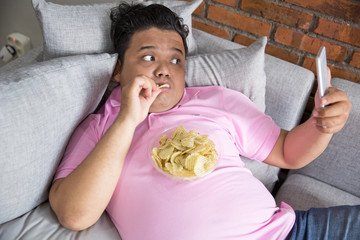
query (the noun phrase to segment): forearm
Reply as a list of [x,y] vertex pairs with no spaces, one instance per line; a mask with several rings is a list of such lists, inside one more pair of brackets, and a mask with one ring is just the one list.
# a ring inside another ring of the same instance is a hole
[[325,150],[329,143],[333,135],[328,133],[323,133],[318,130],[313,122],[313,118],[311,118],[304,123],[298,126],[289,132],[287,134],[284,140],[284,161],[288,164],[288,168],[299,168],[305,166],[311,162],[315,159]]
[[110,200],[120,176],[125,158],[132,140],[135,127],[131,121],[123,120],[118,118],[105,134],[93,150],[79,166],[70,174],[66,177],[55,182],[50,192],[50,202],[61,223],[67,227],[77,230],[83,229],[92,225],[102,214]]

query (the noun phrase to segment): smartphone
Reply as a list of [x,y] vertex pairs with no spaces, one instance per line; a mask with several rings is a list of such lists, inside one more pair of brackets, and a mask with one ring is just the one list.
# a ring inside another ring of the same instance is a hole
[[[326,49],[323,45],[320,49],[316,58],[317,78],[320,98],[324,96],[326,93],[328,89],[329,85],[328,81],[327,66],[326,53]],[[321,107],[324,107],[324,105],[321,105]]]

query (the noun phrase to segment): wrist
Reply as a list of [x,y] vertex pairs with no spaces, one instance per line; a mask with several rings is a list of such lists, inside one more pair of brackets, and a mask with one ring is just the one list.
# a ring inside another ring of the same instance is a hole
[[127,114],[123,114],[119,113],[119,114],[115,120],[113,124],[118,125],[122,125],[126,127],[127,129],[131,130],[131,129],[135,130],[135,129],[139,123],[139,122],[132,118]]

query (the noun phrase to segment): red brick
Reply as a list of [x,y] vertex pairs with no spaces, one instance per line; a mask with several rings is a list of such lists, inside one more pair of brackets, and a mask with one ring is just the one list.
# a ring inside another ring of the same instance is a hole
[[192,21],[192,26],[195,28],[211,34],[214,35],[215,35],[228,40],[230,38],[230,34],[229,32],[225,30],[208,24],[199,22],[195,20]]
[[257,39],[253,39],[243,35],[237,34],[236,34],[234,38],[234,42],[238,43],[244,46],[248,46],[255,42],[256,40]]
[[360,51],[355,51],[349,64],[355,67],[360,69]]
[[333,16],[356,22],[360,22],[360,4],[358,1],[340,0],[285,0],[285,2],[291,3],[303,7],[308,8]]
[[297,64],[300,58],[300,56],[295,53],[289,51],[278,47],[270,44],[267,44],[265,51],[268,54],[281,59],[292,63]]
[[204,16],[204,9],[205,3],[203,3],[205,2],[201,3],[197,9],[192,13],[199,16]]
[[222,3],[222,4],[234,7],[236,6],[236,0],[214,0],[214,2]]
[[[266,47],[265,52],[268,54],[284,60],[292,63],[297,64],[299,60],[300,57],[296,54],[281,48],[275,46],[268,43]],[[234,39],[234,42],[238,43],[245,46],[248,46],[255,42],[257,40],[238,34],[237,34]]]
[[342,62],[344,59],[347,51],[346,47],[333,44],[323,40],[308,36],[302,33],[298,32],[282,27],[278,27],[275,34],[275,41],[286,45],[292,47],[305,51],[316,55],[321,46],[325,46],[327,49],[327,58],[335,61]]
[[274,21],[285,24],[289,26],[301,28],[308,31],[312,18],[313,14],[308,13],[293,9],[283,6],[281,6],[275,3],[262,0],[242,0],[241,5],[241,9],[243,10]]
[[271,28],[271,24],[266,22],[254,19],[250,17],[245,16],[239,13],[233,12],[217,6],[210,5],[208,11],[208,18],[215,21],[242,30],[261,36],[269,36]]
[[360,46],[360,29],[345,24],[335,23],[331,21],[320,18],[319,21],[318,25],[314,32],[330,38],[331,38],[351,44],[356,46]]
[[305,68],[311,71],[315,74],[315,76],[317,75],[316,70],[316,66],[315,59],[313,58],[307,57],[306,56],[302,65]]
[[[348,80],[353,82],[360,83],[360,74],[350,71],[344,69],[340,67],[332,65],[333,64],[328,64],[329,69],[330,67],[331,73],[331,77],[334,78],[340,78]],[[302,66],[310,70],[316,75],[316,65],[315,60],[314,58],[306,57]]]
[[331,70],[332,75],[333,79],[335,77],[345,79],[353,82],[360,83],[360,74],[350,71],[344,69],[336,66],[330,65],[329,66],[329,67]]

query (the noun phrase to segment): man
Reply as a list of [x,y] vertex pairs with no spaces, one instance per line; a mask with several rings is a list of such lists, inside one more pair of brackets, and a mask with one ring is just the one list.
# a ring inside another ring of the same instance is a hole
[[[314,110],[313,115],[308,121],[289,132],[279,129],[271,119],[256,108],[252,102],[240,93],[220,87],[185,88],[185,65],[187,29],[173,12],[159,4],[149,6],[120,4],[112,13],[112,36],[119,59],[113,77],[121,85],[113,91],[100,113],[89,116],[76,130],[69,144],[50,192],[50,203],[60,222],[67,228],[81,230],[93,225],[106,209],[123,239],[285,239],[293,227],[295,215],[292,208],[284,204],[278,209],[272,196],[265,188],[243,165],[238,156],[243,155],[283,168],[298,168],[306,165],[324,151],[334,133],[341,130],[347,120],[351,105],[345,93],[332,87],[324,98],[316,100],[316,106],[323,104],[328,107]],[[185,125],[201,133],[206,133],[222,148],[217,168],[210,175],[193,182],[172,180],[156,171],[150,162],[150,153],[153,141],[158,141],[159,134],[165,129]]]

